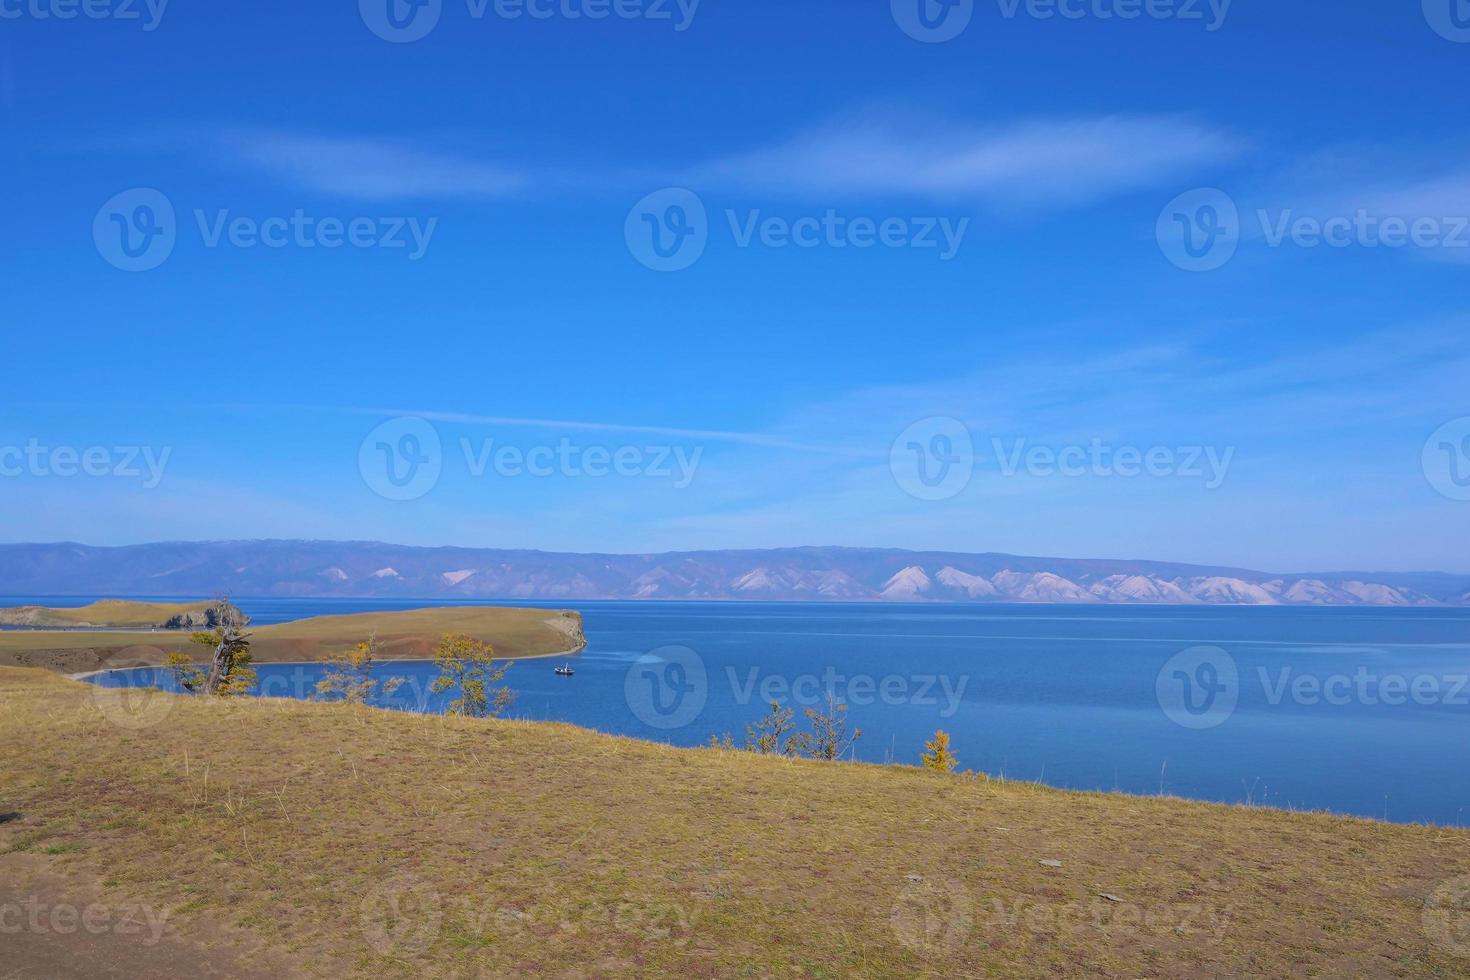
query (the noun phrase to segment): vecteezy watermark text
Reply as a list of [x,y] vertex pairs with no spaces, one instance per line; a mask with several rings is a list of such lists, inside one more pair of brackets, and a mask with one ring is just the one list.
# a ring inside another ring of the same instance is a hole
[[[466,474],[473,479],[494,477],[543,479],[557,477],[569,479],[638,478],[667,481],[674,489],[683,490],[693,483],[703,456],[703,447],[668,444],[630,444],[615,446],[580,443],[564,436],[553,443],[541,443],[528,446],[501,442],[492,437],[475,440],[461,436],[458,443]],[[424,496],[437,485],[446,463],[440,432],[426,419],[402,416],[377,426],[363,439],[358,452],[359,471],[368,488],[390,500],[411,500]]]
[[414,216],[359,217],[345,218],[331,216],[320,218],[309,216],[299,207],[288,216],[275,216],[262,219],[249,216],[231,216],[230,210],[222,209],[209,214],[202,210],[194,210],[194,217],[202,240],[207,248],[217,248],[223,243],[242,249],[261,247],[276,249],[291,247],[334,249],[344,247],[363,249],[409,249],[406,258],[415,262],[426,253],[438,223],[438,217],[423,220]]
[[0,935],[27,934],[69,936],[78,934],[140,937],[140,944],[147,946],[156,945],[161,939],[172,909],[160,909],[143,903],[119,904],[93,903],[81,906],[69,903],[47,903],[33,895],[17,901],[0,903]]
[[1340,214],[1300,212],[1293,208],[1257,209],[1245,218],[1234,198],[1217,188],[1200,188],[1177,196],[1163,208],[1156,223],[1156,240],[1165,257],[1176,266],[1190,272],[1211,272],[1232,261],[1243,241],[1258,240],[1270,248],[1333,249],[1443,250],[1447,254],[1470,256],[1470,215],[1440,214],[1390,214],[1363,206]]
[[[877,704],[935,708],[937,718],[949,719],[959,712],[970,677],[933,674],[890,674],[879,677],[862,673],[845,673],[830,665],[817,672],[789,675],[753,666],[742,671],[727,665],[719,678],[728,685],[730,703],[754,709],[750,721],[775,702],[800,708],[819,708],[832,700],[852,708]],[[662,647],[638,658],[625,674],[625,699],[634,716],[651,727],[666,730],[684,727],[699,719],[711,695],[712,678],[701,655],[687,646]]]
[[1026,438],[1007,440],[993,438],[991,445],[1003,476],[1010,477],[1022,474],[1041,478],[1118,477],[1128,479],[1140,477],[1198,479],[1206,489],[1217,489],[1225,482],[1236,448],[1193,445],[1177,446],[1158,445],[1147,447],[1115,445],[1094,437],[1085,445],[1078,444],[1056,447],[1041,445],[1028,446]]
[[[996,10],[1003,19],[1011,21],[1023,18],[1042,22],[1091,20],[1104,21],[1168,20],[1202,25],[1207,32],[1216,32],[1224,26],[1233,0],[995,0]],[[890,0],[891,13],[898,27],[913,39],[926,43],[939,43],[955,39],[970,26],[977,8],[977,0]]]
[[544,444],[525,448],[514,445],[496,446],[493,437],[480,440],[477,444],[466,438],[459,439],[467,470],[472,477],[482,477],[488,472],[507,478],[526,476],[535,478],[564,477],[570,478],[641,477],[670,480],[674,489],[685,489],[692,483],[702,457],[703,447],[686,448],[674,445],[626,445],[613,448],[601,445],[581,445],[563,436],[554,445]]
[[976,941],[990,947],[1006,944],[1011,937],[1038,936],[1196,937],[1205,942],[1218,943],[1223,941],[1234,919],[1233,908],[1195,902],[1163,903],[1130,901],[1110,893],[1085,900],[1006,899],[972,894],[962,881],[943,875],[930,878],[916,874],[908,876],[889,912],[888,923],[902,944],[923,953],[949,953]]
[[[932,253],[941,261],[949,261],[959,253],[971,219],[942,216],[896,216],[876,217],[844,214],[831,207],[820,213],[796,216],[770,215],[758,209],[724,209],[722,222],[736,248],[800,249],[910,249]],[[693,265],[704,254],[713,232],[704,202],[696,193],[684,188],[666,188],[644,196],[627,214],[624,225],[625,242],[630,252],[642,265],[659,272],[679,271]]]
[[[1084,443],[1055,446],[1030,443],[1028,439],[992,437],[988,443],[1001,477],[1068,478],[1147,478],[1198,480],[1208,490],[1218,489],[1224,483],[1236,452],[1235,447],[1159,444],[1148,446],[1112,443],[1096,437]],[[963,422],[950,416],[933,416],[918,420],[903,430],[890,446],[890,469],[900,489],[919,500],[936,501],[952,498],[965,489],[972,477],[977,461],[974,436]]]
[[[262,217],[235,214],[229,209],[193,209],[193,224],[204,248],[271,249],[374,249],[403,253],[409,261],[417,261],[427,253],[438,224],[437,217],[399,216],[314,216],[297,207],[288,214]],[[181,231],[173,203],[163,192],[149,188],[136,188],[116,194],[100,208],[93,220],[93,243],[104,260],[123,271],[138,272],[153,270],[168,260],[175,248]]]
[[1201,24],[1207,32],[1216,32],[1223,27],[1234,0],[995,0],[1001,14],[1007,21],[1022,17],[1044,21],[1056,19],[1074,21],[1090,19],[1102,21],[1167,20]]
[[161,483],[172,454],[172,447],[134,446],[49,446],[32,437],[22,446],[0,444],[0,477],[70,478],[74,477],[139,479],[145,489],[154,489]]
[[820,216],[806,216],[793,219],[775,216],[763,216],[758,208],[742,214],[729,208],[724,213],[736,247],[748,248],[755,244],[774,249],[790,247],[809,249],[822,247],[840,249],[849,247],[863,249],[879,246],[889,248],[937,249],[937,259],[946,262],[957,255],[970,222],[970,218],[928,217],[889,217],[881,219],[843,216],[830,207]]
[[[468,20],[479,22],[492,15],[504,21],[601,21],[610,19],[670,24],[675,32],[684,32],[691,27],[701,0],[463,0]],[[379,38],[392,43],[411,43],[427,37],[439,25],[445,9],[445,0],[359,0],[359,12],[366,27]]]
[[776,673],[763,673],[759,667],[750,667],[742,674],[733,667],[726,666],[725,673],[736,703],[743,706],[751,704],[766,705],[777,702],[813,707],[823,704],[829,694],[842,703],[854,706],[864,706],[876,704],[938,707],[937,717],[949,719],[959,711],[970,677],[930,674],[890,674],[879,677],[867,674],[845,674],[828,665],[820,674],[810,673],[793,676]]
[[0,0],[0,21],[26,19],[40,21],[54,20],[67,21],[81,18],[91,20],[114,20],[124,22],[138,22],[145,33],[158,29],[170,0]]
[[1386,671],[1366,665],[1323,673],[1287,666],[1270,668],[1259,665],[1253,674],[1242,674],[1234,657],[1219,646],[1196,646],[1177,653],[1158,671],[1155,694],[1165,716],[1183,727],[1199,730],[1220,727],[1235,713],[1251,679],[1259,689],[1259,698],[1252,701],[1272,709],[1288,704],[1311,708],[1360,706],[1390,708],[1438,706],[1460,708],[1470,707],[1470,674]]
[[446,896],[414,876],[400,875],[372,886],[359,907],[359,930],[370,946],[382,954],[409,958],[426,952],[437,941],[447,916],[469,934],[505,939],[529,933],[539,938],[557,935],[585,934],[685,946],[692,939],[701,914],[700,907],[672,902],[648,902],[628,895],[609,902],[585,897],[564,903],[523,905],[502,903],[491,897],[480,902],[467,896]]

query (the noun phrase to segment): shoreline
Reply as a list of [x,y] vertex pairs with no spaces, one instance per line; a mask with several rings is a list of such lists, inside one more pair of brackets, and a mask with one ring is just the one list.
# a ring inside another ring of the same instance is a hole
[[[116,667],[71,674],[60,674],[72,680],[86,681],[90,678],[105,674],[128,671],[164,668],[167,664],[140,664],[129,667]],[[505,659],[515,662],[577,656],[586,649],[587,644],[585,640],[580,646],[565,651],[531,654]],[[329,659],[310,661],[261,661],[252,663],[253,667],[270,666],[294,667],[323,665],[333,661]],[[434,663],[436,658],[428,657],[404,657],[375,659],[375,664],[403,663]]]

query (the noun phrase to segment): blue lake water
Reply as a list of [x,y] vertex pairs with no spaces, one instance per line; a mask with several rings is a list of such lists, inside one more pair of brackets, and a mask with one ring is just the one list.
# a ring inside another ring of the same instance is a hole
[[[1470,798],[1470,610],[1204,607],[588,602],[545,604],[582,610],[590,646],[572,661],[577,675],[558,678],[547,660],[523,661],[506,678],[518,694],[510,716],[569,722],[613,733],[695,746],[724,731],[739,737],[772,696],[794,706],[818,705],[829,686],[849,705],[848,719],[863,730],[855,755],[865,761],[913,764],[936,727],[949,731],[962,766],[1017,780],[1039,780],[1051,785],[1333,811],[1395,820],[1463,825]],[[451,604],[433,600],[239,599],[258,626],[313,615]],[[388,705],[409,710],[441,710],[452,695],[427,695],[435,670],[427,663],[390,663],[379,673],[409,678]],[[262,695],[310,697],[320,666],[259,665]],[[164,672],[146,669],[102,675],[98,683],[171,686]],[[25,597],[0,603],[89,601]]]

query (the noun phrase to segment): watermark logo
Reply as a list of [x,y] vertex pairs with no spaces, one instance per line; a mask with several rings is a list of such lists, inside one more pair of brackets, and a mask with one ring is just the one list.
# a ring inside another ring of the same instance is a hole
[[[505,21],[531,20],[602,21],[610,18],[670,23],[675,32],[684,32],[692,26],[701,0],[549,0],[464,0],[465,15],[472,22],[483,21],[488,15]],[[373,34],[390,43],[410,43],[423,39],[438,26],[443,12],[443,0],[359,0],[359,12],[364,23]]]
[[[942,216],[895,216],[877,217],[843,214],[834,208],[794,217],[768,214],[758,208],[741,210],[725,208],[722,225],[735,248],[864,250],[876,248],[930,251],[941,261],[950,261],[958,255],[970,224],[970,218]],[[650,194],[637,203],[625,219],[624,234],[629,251],[642,264],[661,273],[686,269],[701,257],[715,231],[702,198],[683,188],[669,188]]]
[[708,243],[709,225],[706,209],[698,194],[683,188],[666,188],[644,196],[627,214],[624,229],[625,241],[630,252],[645,267],[658,272],[676,272],[692,266],[703,254]]
[[967,889],[960,883],[948,878],[928,880],[917,874],[908,877],[894,904],[889,917],[889,924],[902,944],[910,949],[921,952],[931,952],[955,949],[963,945],[974,926],[973,908]]
[[442,899],[439,893],[411,876],[403,876],[374,886],[364,898],[359,908],[359,927],[364,938],[381,954],[395,956],[413,956],[427,951],[439,934],[443,919]]
[[[93,685],[93,699],[95,704],[110,723],[125,730],[135,731],[151,728],[162,722],[172,711],[177,701],[176,696],[166,693],[154,685],[141,683],[135,675],[125,674],[121,676],[122,686]],[[163,664],[167,657],[159,647],[142,645],[125,648],[107,657],[101,666],[100,671],[124,671]]]
[[114,267],[127,272],[149,271],[163,264],[173,252],[177,238],[177,224],[175,211],[171,202],[161,191],[149,188],[135,188],[115,194],[98,210],[93,223],[93,239],[99,255]]
[[890,470],[898,486],[906,493],[920,500],[937,501],[953,498],[965,489],[972,477],[975,459],[973,439],[969,430],[960,420],[946,416],[933,416],[914,422],[895,438],[890,450]]
[[1197,445],[1157,445],[1146,447],[1110,443],[1094,437],[1087,443],[1061,446],[1031,445],[1022,437],[1008,444],[1002,438],[992,438],[991,446],[1002,476],[1010,478],[1023,473],[1036,478],[1078,478],[1087,477],[1132,479],[1137,477],[1192,479],[1201,481],[1205,489],[1214,490],[1223,485],[1236,452],[1233,446],[1221,447]]
[[1432,943],[1453,956],[1470,959],[1470,875],[1464,875],[1445,882],[1434,891],[1426,902],[1422,914],[1423,930]]
[[[673,489],[682,490],[692,485],[702,460],[703,447],[668,444],[584,444],[563,436],[555,441],[523,445],[491,437],[475,440],[461,435],[458,444],[466,475],[475,480],[496,477],[506,479],[562,479],[635,478],[666,481]],[[370,489],[389,500],[412,500],[424,496],[438,484],[446,461],[454,461],[453,453],[446,459],[438,430],[422,418],[402,417],[384,423],[368,434],[359,447],[358,459],[360,474]]]
[[1155,231],[1160,250],[1175,265],[1190,272],[1209,272],[1220,268],[1233,259],[1245,234],[1273,249],[1290,247],[1308,251],[1320,249],[1404,249],[1439,250],[1463,256],[1470,253],[1470,215],[1388,214],[1364,206],[1340,213],[1301,213],[1291,208],[1255,209],[1248,222],[1235,201],[1220,190],[1207,188],[1186,192],[1170,202],[1160,214]]
[[997,0],[1002,16],[1009,21],[1022,15],[1034,20],[1058,20],[1077,21],[1088,19],[1103,21],[1119,20],[1128,21],[1143,19],[1202,23],[1207,32],[1216,32],[1224,26],[1233,0],[1114,0]]
[[1111,936],[1140,939],[1150,937],[1193,937],[1196,942],[1216,944],[1223,942],[1234,921],[1234,907],[1201,903],[1169,904],[1138,903],[1107,892],[1089,900],[1045,901],[1023,898],[1008,903],[994,896],[978,910],[981,931],[1004,944],[1013,936],[1058,938],[1063,937]]
[[1423,0],[1423,10],[1425,18],[1432,29],[1447,40],[1458,43],[1470,43],[1470,0]]
[[1423,447],[1421,462],[1424,475],[1436,492],[1449,499],[1460,501],[1470,501],[1470,417],[1463,417],[1447,423],[1433,433]]
[[861,249],[873,248],[935,250],[939,261],[949,261],[958,255],[971,219],[942,216],[890,216],[879,219],[866,216],[847,216],[830,207],[820,215],[806,215],[792,219],[782,216],[763,215],[759,208],[742,213],[726,208],[725,218],[736,248],[747,249],[757,244],[770,249],[798,248]]
[[433,489],[441,476],[443,457],[440,437],[434,426],[424,419],[415,417],[400,417],[385,422],[369,432],[360,445],[358,456],[359,472],[369,489],[388,500],[407,501],[421,498]]
[[1299,215],[1290,208],[1274,212],[1260,208],[1255,214],[1268,247],[1279,248],[1287,245],[1306,250],[1325,248],[1401,249],[1405,248],[1470,250],[1470,216],[1417,216],[1381,215],[1361,207],[1353,213],[1329,216]]
[[493,931],[508,937],[513,935],[522,938],[583,934],[597,937],[604,942],[615,936],[646,942],[666,943],[677,948],[685,947],[692,941],[701,916],[699,906],[665,902],[650,904],[627,896],[613,903],[590,899],[571,904],[536,905],[526,909],[513,906],[503,906],[490,910],[464,909],[462,918],[476,924],[479,932]]
[[166,924],[174,909],[139,903],[104,904],[94,903],[83,906],[67,903],[47,904],[34,894],[20,901],[0,903],[0,935],[15,935],[22,934],[70,936],[82,933],[93,936],[106,935],[138,937],[142,946],[155,946],[163,937]]
[[666,730],[684,727],[697,719],[704,709],[708,695],[708,677],[702,656],[693,650],[683,646],[666,646],[652,651],[631,665],[625,677],[625,700],[635,716],[649,727]]
[[49,446],[32,437],[23,445],[0,445],[0,478],[16,478],[26,476],[37,478],[71,478],[75,477],[137,479],[145,490],[155,489],[161,484],[172,455],[173,447],[133,446]]
[[680,445],[624,445],[613,447],[595,444],[583,445],[563,436],[554,444],[540,444],[526,448],[511,444],[497,445],[494,438],[481,439],[477,445],[468,438],[461,437],[460,446],[469,476],[482,479],[488,472],[504,478],[546,478],[558,476],[570,479],[611,477],[666,479],[674,489],[683,490],[692,484],[702,458],[703,446],[694,446],[692,450]]
[[801,707],[821,706],[832,700],[848,705],[860,707],[872,705],[934,707],[940,719],[953,718],[961,708],[970,679],[968,675],[930,674],[891,674],[880,677],[863,673],[846,675],[829,664],[820,674],[812,673],[790,676],[778,673],[763,674],[758,666],[751,666],[742,678],[733,666],[726,666],[725,673],[735,703],[743,706],[751,704],[793,703]]
[[92,20],[139,21],[144,32],[152,32],[160,26],[169,0],[0,0],[0,21],[30,19],[39,21],[52,20],[73,20],[80,16]]
[[1324,705],[1338,707],[1353,705],[1398,707],[1410,704],[1423,707],[1440,706],[1464,708],[1470,705],[1470,674],[1420,674],[1380,673],[1362,664],[1351,674],[1340,672],[1324,675],[1306,672],[1299,673],[1289,666],[1279,669],[1274,675],[1263,666],[1256,671],[1265,702],[1274,707],[1286,702],[1304,706]]
[[891,13],[896,23],[903,32],[915,40],[925,43],[942,43],[953,39],[965,31],[971,21],[974,11],[974,0],[891,0]]
[[371,32],[380,38],[391,43],[411,43],[422,39],[435,29],[441,17],[443,0],[359,0],[359,12],[364,23]]
[[1221,268],[1233,258],[1238,248],[1241,235],[1241,218],[1235,201],[1223,191],[1213,188],[1201,188],[1181,194],[1168,203],[1160,213],[1156,225],[1156,240],[1164,256],[1178,268],[1191,272],[1209,272]]
[[1227,651],[1215,646],[1195,646],[1180,652],[1170,659],[1159,672],[1156,679],[1156,695],[1159,706],[1170,720],[1183,727],[1194,730],[1212,729],[1223,724],[1234,714],[1240,695],[1239,672],[1234,658]]
[[[226,246],[240,250],[297,248],[334,250],[344,248],[401,251],[409,261],[417,261],[427,253],[438,225],[438,217],[398,216],[314,216],[297,207],[291,213],[264,217],[234,214],[228,209],[207,210],[196,208],[192,210],[193,225],[204,248],[213,250]],[[101,207],[93,221],[93,238],[99,254],[112,265],[127,272],[142,272],[158,268],[171,256],[181,231],[173,204],[168,197],[155,189],[139,188],[117,194]]]
[[211,250],[225,245],[244,250],[259,248],[338,249],[344,247],[390,251],[403,250],[408,261],[418,261],[427,253],[438,224],[438,217],[390,216],[316,217],[297,207],[291,214],[258,218],[246,215],[233,215],[227,208],[209,213],[202,209],[193,209],[194,221],[204,246]]
[[[1199,480],[1207,491],[1223,486],[1237,450],[1232,446],[1115,444],[1096,437],[1087,442],[1056,446],[1030,443],[1026,438],[991,437],[988,445],[1002,477],[1027,476],[1042,479],[1087,477],[1133,479],[1142,477]],[[890,449],[890,470],[901,489],[920,500],[944,500],[959,494],[971,480],[977,456],[972,434],[961,421],[944,415],[917,421],[897,437]]]

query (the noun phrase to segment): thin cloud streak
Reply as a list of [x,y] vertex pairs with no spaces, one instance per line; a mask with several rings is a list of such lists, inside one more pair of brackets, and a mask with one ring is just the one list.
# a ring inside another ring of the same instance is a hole
[[415,416],[431,421],[440,421],[460,424],[645,434],[675,438],[717,441],[771,448],[862,458],[874,458],[885,454],[842,447],[794,441],[759,433],[567,420],[494,416],[412,409],[358,408],[341,408],[355,413],[390,416]]
[[412,199],[495,199],[511,197],[531,186],[531,178],[517,169],[422,147],[387,140],[310,135],[258,130],[233,130],[219,137],[218,144],[231,165],[241,163],[304,189],[365,201]]
[[852,193],[971,197],[996,206],[1056,207],[1088,203],[1203,167],[1232,160],[1246,148],[1243,140],[1229,133],[1185,118],[1169,116],[1117,116],[1063,120],[1026,120],[988,127],[950,121],[922,124],[891,114],[859,116],[823,126],[768,148],[729,157],[694,168],[688,177],[692,183],[707,182],[778,195]]
[[665,164],[623,170],[523,159],[512,161],[482,159],[410,141],[238,128],[221,131],[214,139],[219,162],[232,167],[243,166],[302,189],[365,201],[421,199],[495,200],[548,192],[586,195],[627,194],[659,184],[686,184],[701,190],[732,190],[782,198],[842,195],[895,195],[965,200],[998,208],[1051,209],[1084,205],[1234,159],[1246,149],[1245,141],[1224,130],[1183,117],[1134,115],[1063,119],[1023,119],[987,124],[951,119],[916,121],[915,113],[867,112],[820,124],[786,141],[754,149],[738,150],[684,167]]
[[[384,418],[415,417],[427,420],[468,425],[569,430],[652,435],[681,439],[694,439],[855,458],[886,458],[886,452],[787,439],[762,433],[573,420],[484,415],[427,409],[303,404],[196,403],[177,407],[194,411],[313,412],[359,415]],[[33,407],[85,409],[154,409],[160,406],[141,403],[83,403],[50,401],[23,403]]]

